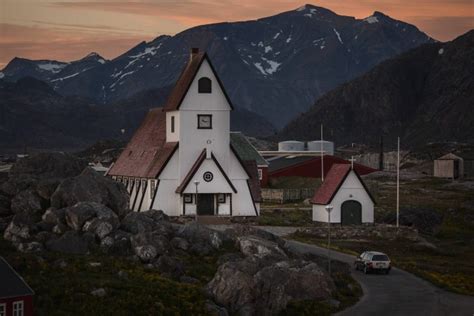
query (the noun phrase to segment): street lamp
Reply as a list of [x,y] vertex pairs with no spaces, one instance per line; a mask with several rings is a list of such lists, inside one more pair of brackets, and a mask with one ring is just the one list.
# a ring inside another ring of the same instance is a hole
[[198,188],[199,182],[198,180],[194,180],[195,188],[195,202],[196,206],[195,215],[195,220],[197,223],[198,213]]
[[331,230],[330,232],[331,222],[331,212],[333,208],[333,206],[331,205],[327,205],[325,208],[328,214],[328,245],[327,247],[328,251],[327,255],[328,259],[328,270],[330,276],[331,274],[331,266],[330,247],[330,238]]

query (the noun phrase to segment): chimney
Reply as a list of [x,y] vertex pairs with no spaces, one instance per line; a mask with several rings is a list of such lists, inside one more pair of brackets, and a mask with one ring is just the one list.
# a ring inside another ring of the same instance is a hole
[[199,48],[197,48],[193,47],[192,49],[191,47],[190,54],[190,59],[191,59],[199,53]]

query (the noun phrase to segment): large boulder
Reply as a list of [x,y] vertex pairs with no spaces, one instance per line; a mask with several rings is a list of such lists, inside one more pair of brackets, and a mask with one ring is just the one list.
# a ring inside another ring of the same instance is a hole
[[160,233],[156,232],[148,232],[146,233],[140,233],[135,235],[131,237],[130,241],[133,248],[137,253],[137,249],[144,246],[152,246],[156,251],[157,255],[163,255],[169,252],[170,248],[170,243],[168,239]]
[[31,239],[36,232],[36,226],[35,221],[36,223],[35,217],[29,214],[25,213],[19,213],[14,216],[6,229],[4,233],[4,238],[15,243],[20,242]]
[[39,214],[42,210],[45,205],[44,201],[41,198],[35,191],[31,189],[21,191],[15,195],[11,201],[11,207],[12,211],[16,214],[20,213],[35,214]]
[[284,309],[291,300],[321,300],[329,298],[334,287],[332,280],[316,263],[302,260],[269,261],[269,256],[261,258],[256,256],[251,256],[239,261],[230,261],[220,266],[213,279],[207,284],[207,290],[218,304],[226,306],[232,313],[245,313],[265,315],[277,314]]
[[238,237],[236,244],[241,253],[246,256],[250,256],[254,255],[259,256],[265,256],[270,255],[276,257],[287,258],[286,253],[279,247],[277,243],[255,236],[245,236],[241,237]]
[[81,230],[86,221],[95,217],[96,213],[95,211],[88,202],[80,202],[73,206],[65,209],[65,217],[67,225],[71,228],[77,231]]
[[13,213],[11,209],[11,201],[10,197],[0,194],[0,217],[8,216],[12,214]]
[[105,252],[105,253],[122,256],[127,256],[132,254],[130,238],[131,234],[127,232],[120,230],[116,230],[101,240],[100,246],[101,250]]
[[90,168],[86,168],[80,175],[75,177],[64,180],[58,187],[51,198],[51,206],[58,208],[73,206],[79,202],[94,202],[102,204],[110,208],[121,218],[131,211],[128,208],[129,196],[123,184],[119,183],[101,175]]
[[66,209],[64,209],[48,208],[42,216],[42,220],[47,223],[49,223],[55,225],[62,224],[66,224],[66,220],[65,213]]
[[[21,191],[29,188],[35,190],[38,184],[42,180],[55,181],[59,181],[66,178],[79,175],[87,165],[87,161],[78,158],[70,154],[58,153],[39,153],[18,161],[13,165],[9,173],[9,180],[5,182],[1,185],[0,190],[11,196],[15,195]],[[39,194],[47,199],[49,189],[45,188],[53,184],[51,182],[43,184]]]
[[214,249],[219,249],[228,238],[224,233],[211,229],[206,226],[200,224],[196,222],[188,223],[179,229],[178,236],[186,239],[193,245],[203,244],[211,247]]
[[126,231],[135,234],[156,231],[164,235],[169,235],[173,233],[173,230],[168,220],[168,216],[161,211],[155,210],[149,210],[142,212],[132,212],[128,214],[122,219],[121,224],[121,228]]
[[77,231],[81,230],[92,233],[101,239],[119,227],[119,218],[111,209],[101,204],[93,202],[80,202],[73,206],[65,209],[65,216],[68,226]]
[[166,255],[162,255],[153,264],[156,269],[163,275],[170,278],[177,279],[184,275],[185,271],[184,265],[181,261],[176,258]]
[[48,250],[53,251],[64,253],[73,254],[85,254],[89,252],[90,240],[87,236],[81,235],[75,231],[67,231],[60,237],[56,239],[51,239],[46,242],[45,245]]
[[38,182],[36,187],[36,191],[38,195],[42,198],[46,200],[50,200],[51,197],[62,180],[58,179],[43,179]]

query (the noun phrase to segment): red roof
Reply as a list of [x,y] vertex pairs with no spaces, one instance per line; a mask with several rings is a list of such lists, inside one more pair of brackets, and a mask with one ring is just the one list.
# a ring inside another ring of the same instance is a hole
[[214,75],[217,79],[217,81],[223,92],[231,108],[233,109],[233,106],[215,70],[206,53],[192,53],[190,60],[182,72],[167,100],[165,107],[164,106],[165,111],[173,111],[178,110],[192,83],[200,67],[204,60],[207,60]]
[[325,180],[319,189],[315,193],[311,201],[313,204],[317,204],[326,205],[330,203],[336,194],[351,170],[356,174],[362,184],[372,200],[374,200],[364,183],[360,177],[357,171],[352,169],[350,164],[334,164],[329,171],[325,178]]
[[160,108],[149,110],[141,125],[135,133],[130,141],[115,163],[107,175],[114,176],[140,177],[143,178],[156,178],[162,170],[178,146],[178,142],[170,142],[166,143],[166,113]]

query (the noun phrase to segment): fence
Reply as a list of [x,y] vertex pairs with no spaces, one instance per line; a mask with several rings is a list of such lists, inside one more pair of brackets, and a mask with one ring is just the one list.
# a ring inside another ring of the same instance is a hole
[[263,201],[268,202],[277,202],[282,203],[290,201],[302,200],[313,197],[315,190],[314,188],[290,189],[268,189],[262,188],[262,197]]

